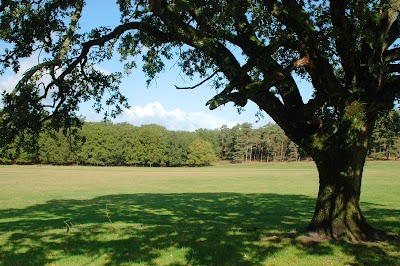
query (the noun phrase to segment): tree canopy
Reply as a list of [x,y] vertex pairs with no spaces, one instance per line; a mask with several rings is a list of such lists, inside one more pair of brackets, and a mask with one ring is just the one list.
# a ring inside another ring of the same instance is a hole
[[[180,131],[170,131],[160,126],[154,125],[147,125],[139,127],[128,124],[114,124],[110,122],[84,122],[82,127],[73,134],[64,135],[62,130],[55,131],[46,126],[39,134],[22,134],[12,143],[0,149],[0,164],[32,164],[37,163],[44,164],[65,165],[124,166],[165,166],[169,167],[188,166],[206,166],[217,160],[223,160],[236,163],[247,162],[270,162],[302,160],[308,160],[307,154],[299,152],[299,148],[288,139],[280,128],[275,124],[268,124],[258,129],[254,129],[247,123],[237,125],[230,129],[225,126],[215,130],[199,129],[194,132]],[[387,143],[385,139],[378,138],[376,145],[380,149],[380,144]],[[238,134],[242,129],[246,129],[246,134]],[[397,133],[393,141],[400,139]]]
[[[108,115],[119,114],[128,100],[117,90],[123,73],[103,73],[95,65],[108,59],[116,52],[120,53],[126,73],[136,66],[135,59],[141,55],[144,62],[143,70],[151,81],[164,68],[166,60],[174,60],[186,76],[200,75],[203,82],[179,89],[195,89],[204,82],[211,81],[220,92],[206,103],[213,109],[228,102],[234,102],[239,108],[251,100],[270,115],[289,137],[313,158],[319,170],[320,188],[314,216],[309,228],[313,232],[335,238],[347,237],[353,240],[377,239],[379,234],[367,223],[360,210],[359,202],[362,173],[375,122],[380,113],[391,109],[400,92],[400,54],[399,41],[400,31],[400,0],[324,1],[292,0],[274,0],[270,1],[248,0],[177,1],[171,0],[118,0],[122,23],[114,28],[101,25],[90,32],[79,32],[79,21],[86,2],[81,0],[51,1],[47,0],[2,0],[0,8],[0,39],[8,44],[0,59],[1,70],[11,68],[15,71],[19,69],[20,60],[37,52],[42,54],[40,62],[25,73],[12,92],[4,93],[1,114],[1,140],[10,140],[22,130],[36,131],[45,120],[50,120],[54,127],[69,127],[79,122],[75,115],[80,102],[93,98],[99,111],[103,108],[102,96],[108,94],[105,104],[116,106]],[[311,81],[314,91],[313,98],[305,103],[302,98],[294,74]]]

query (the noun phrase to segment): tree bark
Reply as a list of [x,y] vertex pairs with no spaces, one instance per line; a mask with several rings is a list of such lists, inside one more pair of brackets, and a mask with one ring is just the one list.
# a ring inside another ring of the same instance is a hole
[[385,237],[383,233],[376,230],[368,224],[360,208],[360,203],[361,185],[363,170],[368,149],[364,146],[352,145],[350,149],[343,150],[343,146],[339,145],[332,145],[330,148],[314,157],[319,173],[319,191],[314,214],[311,223],[309,224],[308,231],[324,238],[335,239],[346,239],[354,242],[379,240]]

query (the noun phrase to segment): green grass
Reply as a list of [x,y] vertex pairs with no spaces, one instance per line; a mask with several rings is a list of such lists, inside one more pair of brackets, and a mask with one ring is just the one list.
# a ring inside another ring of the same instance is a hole
[[[313,163],[291,163],[269,164],[220,165],[204,168],[146,168],[104,167],[0,166],[0,256],[0,265],[199,265],[400,265],[400,242],[394,240],[386,243],[354,244],[339,241],[333,242],[305,243],[299,236],[311,219],[318,188],[317,172]],[[368,162],[364,174],[361,204],[367,218],[374,226],[400,235],[400,162]],[[67,223],[70,228],[67,233]]]

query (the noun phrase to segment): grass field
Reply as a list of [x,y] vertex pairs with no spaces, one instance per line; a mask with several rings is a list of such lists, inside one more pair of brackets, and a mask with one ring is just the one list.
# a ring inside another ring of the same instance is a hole
[[[312,217],[318,186],[317,172],[313,163],[291,163],[269,164],[220,165],[204,168],[156,168],[17,166],[0,166],[0,265],[193,265],[391,265],[400,265],[400,242],[393,240],[386,243],[352,244],[340,241],[332,242],[306,243],[299,236]],[[400,162],[367,162],[364,174],[361,204],[367,218],[374,226],[400,235]]]

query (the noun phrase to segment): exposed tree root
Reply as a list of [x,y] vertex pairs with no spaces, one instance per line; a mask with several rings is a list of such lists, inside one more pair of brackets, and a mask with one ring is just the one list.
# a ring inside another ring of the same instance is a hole
[[399,235],[393,234],[388,233],[380,230],[375,229],[367,224],[363,230],[341,230],[340,233],[333,234],[334,230],[330,228],[309,228],[306,233],[302,236],[302,240],[306,242],[319,242],[327,240],[342,240],[347,241],[352,243],[369,242],[383,242],[395,239],[399,239]]

